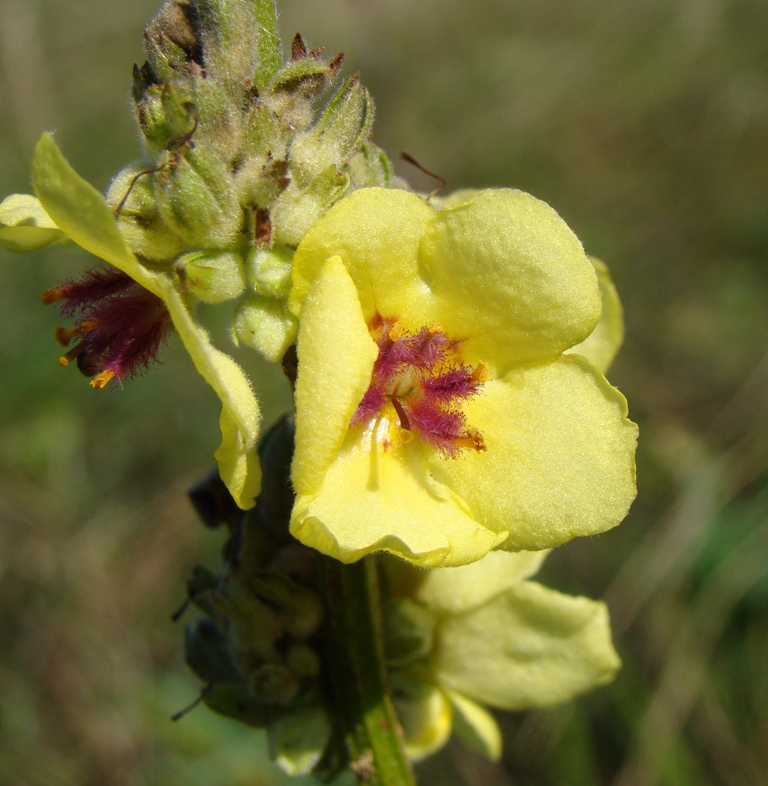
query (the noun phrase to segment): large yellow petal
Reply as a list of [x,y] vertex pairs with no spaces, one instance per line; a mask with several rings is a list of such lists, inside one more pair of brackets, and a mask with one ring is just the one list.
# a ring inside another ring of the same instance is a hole
[[417,253],[425,227],[436,211],[413,193],[390,189],[369,188],[357,190],[333,206],[304,236],[294,257],[293,286],[288,305],[300,317],[304,301],[327,259],[335,254],[341,257],[357,289],[365,319],[369,320],[376,312],[386,317],[398,317],[411,329],[417,329],[435,320],[430,310],[429,292],[418,268]]
[[610,626],[605,604],[585,598],[567,596],[532,582],[523,582],[515,588],[506,592],[480,607],[461,614],[447,614],[441,617],[436,630],[436,639],[431,665],[439,683],[484,704],[508,710],[547,706],[569,700],[578,694],[610,681],[621,664],[611,644]]
[[78,175],[65,159],[50,134],[44,134],[36,147],[32,170],[33,185],[43,207],[54,222],[69,238],[86,250],[121,270],[164,301],[177,330],[198,371],[213,388],[221,400],[223,409],[220,419],[222,442],[216,454],[222,478],[237,502],[243,508],[252,507],[260,486],[260,468],[255,450],[260,424],[258,404],[244,372],[231,358],[213,347],[206,332],[194,321],[180,294],[169,278],[161,273],[147,270],[133,253],[120,233],[111,210],[100,193]]
[[468,423],[482,432],[488,451],[481,453],[466,453],[451,461],[432,455],[428,461],[432,475],[459,494],[479,522],[494,530],[510,532],[504,548],[530,550],[553,547],[578,536],[596,534],[617,525],[624,517],[636,493],[634,455],[638,428],[627,417],[626,399],[586,360],[576,355],[564,356],[554,362],[518,368],[500,380],[487,382],[479,395],[464,406]]
[[437,320],[449,336],[466,340],[461,347],[470,362],[484,360],[503,374],[515,363],[553,357],[590,335],[602,312],[596,274],[577,237],[551,207],[525,192],[507,189],[485,190],[466,203],[440,210],[429,224],[421,244],[420,257],[429,286],[438,305]]
[[332,257],[324,266],[307,299],[299,331],[297,348],[299,361],[299,369],[296,387],[296,443],[292,469],[292,479],[297,495],[314,494],[321,486],[326,472],[338,453],[346,437],[353,414],[369,385],[378,348],[370,336],[363,316],[355,287],[339,257]]
[[381,449],[371,430],[350,429],[344,445],[328,468],[317,491],[312,494],[299,493],[294,506],[291,527],[292,534],[305,544],[344,562],[353,562],[371,552],[387,551],[424,567],[464,564],[478,560],[506,539],[506,533],[494,533],[477,523],[452,491],[431,478],[426,471],[422,447],[414,444]]

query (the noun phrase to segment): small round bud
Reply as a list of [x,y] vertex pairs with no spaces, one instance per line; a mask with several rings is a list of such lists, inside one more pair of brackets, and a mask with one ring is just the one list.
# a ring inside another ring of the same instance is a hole
[[182,255],[175,262],[176,273],[182,290],[190,292],[198,299],[207,303],[222,303],[238,297],[244,291],[245,283],[243,260],[239,254],[230,251],[216,252],[197,251]]

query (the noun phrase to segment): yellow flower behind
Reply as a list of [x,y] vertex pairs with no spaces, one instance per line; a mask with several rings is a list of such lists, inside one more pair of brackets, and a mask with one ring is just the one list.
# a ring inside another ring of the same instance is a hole
[[390,589],[390,605],[385,607],[389,649],[399,657],[388,665],[396,709],[404,730],[406,746],[411,758],[422,758],[440,749],[453,732],[494,760],[501,755],[501,734],[486,706],[510,711],[553,706],[611,681],[621,663],[612,645],[607,609],[602,602],[563,594],[530,580],[546,557],[546,552],[494,553],[469,566],[421,571],[396,559],[383,562]]
[[[460,565],[478,560],[493,549],[538,550],[609,529],[622,521],[635,494],[634,457],[637,430],[627,416],[626,400],[584,356],[566,352],[587,339],[601,320],[602,300],[595,268],[571,231],[550,207],[526,193],[510,190],[478,191],[470,200],[438,211],[414,194],[398,190],[362,189],[338,203],[306,233],[295,255],[290,307],[299,319],[296,442],[292,476],[297,496],[290,528],[299,540],[346,563],[372,552],[387,551],[423,566]],[[607,343],[621,332],[614,328],[606,331]]]

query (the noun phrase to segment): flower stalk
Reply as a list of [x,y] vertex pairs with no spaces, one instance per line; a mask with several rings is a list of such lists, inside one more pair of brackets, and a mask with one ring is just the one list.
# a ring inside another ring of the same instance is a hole
[[405,752],[402,733],[395,712],[389,688],[385,663],[381,601],[376,557],[369,557],[351,565],[345,565],[331,558],[323,557],[320,561],[328,613],[327,662],[332,665],[328,676],[333,703],[345,728],[344,740],[350,764],[360,783],[372,786],[408,786],[415,783],[411,767]]

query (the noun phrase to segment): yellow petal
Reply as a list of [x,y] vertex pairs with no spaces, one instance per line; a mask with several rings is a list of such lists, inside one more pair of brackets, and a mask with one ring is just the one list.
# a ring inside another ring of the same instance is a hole
[[237,502],[243,508],[252,507],[260,486],[260,469],[255,451],[259,430],[259,407],[245,374],[231,358],[213,347],[205,331],[194,321],[179,292],[165,275],[146,269],[132,252],[119,231],[112,212],[99,192],[79,176],[64,158],[50,134],[44,134],[36,147],[32,170],[33,184],[43,207],[54,222],[78,245],[121,270],[164,301],[177,330],[198,371],[213,388],[221,400],[223,408],[220,419],[222,442],[216,454],[222,478]]
[[438,624],[432,666],[440,683],[481,703],[508,710],[547,706],[568,700],[581,693],[611,680],[620,664],[611,642],[608,614],[604,604],[587,598],[566,596],[533,582],[524,582],[477,609],[443,616]]
[[466,743],[495,762],[501,758],[502,744],[502,739],[500,730],[494,718],[485,708],[455,691],[443,688],[454,709],[453,720],[453,732]]
[[377,312],[386,317],[396,316],[411,330],[435,322],[429,309],[428,290],[421,278],[417,260],[418,247],[427,223],[436,211],[413,193],[398,190],[372,188],[357,190],[333,206],[304,236],[294,258],[293,287],[289,301],[290,308],[297,316],[301,315],[303,303],[327,259],[335,255],[340,256],[356,287],[366,322]]
[[346,437],[351,419],[370,382],[373,365],[378,354],[378,348],[368,332],[354,285],[340,259],[334,256],[324,266],[307,300],[300,326],[297,345],[299,370],[296,387],[296,442],[292,471],[293,486],[299,495],[312,494],[320,488],[326,471],[338,453]]
[[458,339],[466,338],[461,347],[469,362],[485,361],[503,373],[516,363],[553,357],[590,335],[601,314],[601,301],[595,273],[577,238],[552,208],[525,192],[506,189],[484,190],[468,202],[439,211],[428,226],[420,248],[420,257],[438,309],[436,319],[448,335]]
[[434,686],[425,687],[420,696],[399,695],[395,692],[394,703],[397,716],[403,730],[406,754],[411,760],[416,761],[425,758],[440,749],[449,739],[452,726],[452,708],[444,693]]
[[553,547],[578,536],[596,534],[615,526],[623,519],[636,493],[634,455],[638,428],[627,417],[626,399],[587,361],[576,355],[564,356],[553,363],[519,368],[500,380],[485,383],[481,393],[464,407],[468,423],[482,433],[488,450],[481,453],[467,452],[456,460],[444,460],[432,454],[429,461],[431,474],[459,494],[478,521],[493,530],[510,532],[504,548],[530,550]]
[[449,488],[433,480],[426,471],[422,447],[412,444],[383,450],[373,438],[372,430],[351,429],[346,441],[328,468],[317,491],[312,494],[297,493],[290,532],[305,544],[344,562],[353,562],[371,552],[387,551],[424,567],[465,564],[481,558],[506,539],[506,533],[495,534],[473,520],[463,503]]
[[65,238],[64,234],[45,211],[37,198],[24,194],[14,194],[7,197],[0,205],[0,244],[14,252],[28,252],[42,249]]
[[594,364],[604,373],[608,370],[623,342],[624,332],[623,309],[616,289],[611,279],[607,266],[601,261],[595,258],[590,257],[597,273],[602,299],[602,316],[594,331],[582,342],[574,346],[566,352],[583,355]]
[[459,567],[436,569],[420,573],[423,578],[414,594],[414,598],[432,609],[454,613],[477,607],[536,573],[547,556],[547,551],[527,552],[494,551],[475,563]]

